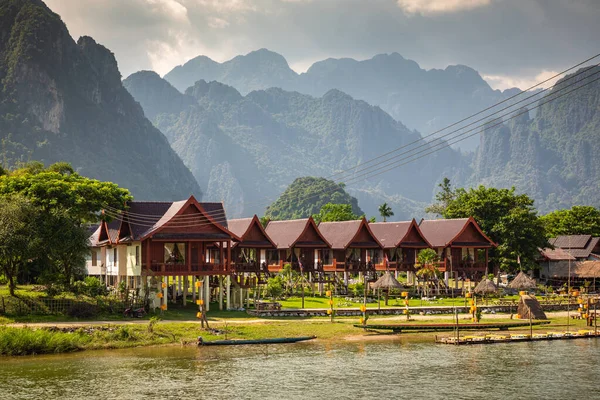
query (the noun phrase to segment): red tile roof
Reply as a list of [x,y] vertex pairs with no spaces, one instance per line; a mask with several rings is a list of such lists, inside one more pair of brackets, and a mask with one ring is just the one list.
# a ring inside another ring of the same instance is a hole
[[423,234],[433,247],[446,247],[466,226],[469,220],[468,218],[463,218],[461,219],[450,219],[428,220],[423,220],[419,226]]
[[227,221],[229,230],[241,239],[241,243],[248,243],[248,241],[245,237],[250,231],[254,223],[263,234],[266,237],[267,241],[263,241],[257,242],[253,241],[252,244],[260,246],[269,246],[276,247],[275,244],[268,235],[259,220],[256,214],[253,218],[232,219]]
[[[315,228],[317,234],[321,237],[323,244],[329,247],[331,246],[319,231],[311,217],[307,219],[302,219],[279,221],[270,221],[265,230],[267,234],[279,249],[287,249],[293,247],[300,237],[311,223]],[[321,243],[315,243],[315,245],[321,245]]]
[[424,236],[416,221],[414,219],[410,221],[390,222],[369,223],[369,226],[376,237],[383,245],[387,249],[401,246],[403,241],[408,234],[412,225],[416,229],[418,233],[422,238],[422,243],[415,243],[412,245],[417,245],[425,247],[431,247],[431,245]]
[[491,245],[496,246],[496,244],[483,233],[475,220],[472,218],[449,219],[429,220],[422,220],[419,226],[424,236],[433,247],[446,247],[452,243],[471,223],[479,232]]
[[[157,202],[133,201],[128,204],[129,208],[123,214],[123,218],[115,218],[109,225],[109,235],[111,242],[116,243],[120,229],[127,229],[120,223],[129,224],[131,233],[126,237],[121,236],[121,241],[141,240],[155,232],[171,220],[178,217],[176,213],[180,212],[185,205],[193,203],[198,204],[204,211],[206,216],[210,217],[216,225],[225,230],[226,233],[230,233],[227,229],[227,222],[224,209],[222,203],[197,203],[192,195],[188,200],[173,202]],[[186,220],[191,225],[198,222],[191,219]],[[177,224],[185,225],[182,218]]]
[[353,241],[363,226],[366,228],[370,235],[372,240],[371,242],[361,243],[361,247],[371,246],[376,247],[382,247],[381,243],[380,243],[372,232],[369,225],[363,218],[362,220],[331,222],[322,222],[317,226],[320,232],[331,245],[333,249],[345,249],[353,243]]

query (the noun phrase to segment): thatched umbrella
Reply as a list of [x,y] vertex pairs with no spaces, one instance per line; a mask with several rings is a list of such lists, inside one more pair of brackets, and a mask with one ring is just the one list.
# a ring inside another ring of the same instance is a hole
[[511,289],[520,290],[529,289],[533,289],[537,287],[536,281],[528,276],[521,270],[518,275],[513,279],[507,287]]
[[372,289],[386,289],[385,305],[388,306],[388,301],[389,289],[395,288],[402,289],[403,287],[395,278],[389,271],[386,271],[384,275],[383,275],[373,284]]
[[475,287],[474,292],[478,294],[484,295],[497,292],[497,288],[496,285],[488,278],[486,277]]

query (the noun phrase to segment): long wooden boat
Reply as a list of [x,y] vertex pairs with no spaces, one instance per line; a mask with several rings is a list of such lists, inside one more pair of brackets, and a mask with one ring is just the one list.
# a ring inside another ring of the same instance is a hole
[[[355,324],[354,327],[375,330],[390,330],[396,333],[404,331],[449,331],[457,329],[457,325],[453,323],[426,324],[408,323],[406,324],[371,324],[365,325],[359,324]],[[507,330],[510,328],[523,328],[532,325],[538,325],[549,324],[551,321],[533,321],[531,322],[506,322],[484,323],[466,323],[458,325],[459,330],[487,330],[492,329]]]
[[198,337],[198,346],[208,346],[231,345],[245,345],[268,344],[276,344],[295,343],[303,341],[311,340],[316,338],[316,336],[305,336],[303,337],[275,338],[259,339],[238,339],[224,340],[204,341],[202,337]]

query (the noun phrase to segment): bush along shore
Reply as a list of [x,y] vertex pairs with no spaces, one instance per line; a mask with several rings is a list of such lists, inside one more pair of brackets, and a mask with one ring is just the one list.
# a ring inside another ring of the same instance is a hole
[[[183,345],[195,345],[199,335],[205,340],[228,339],[257,339],[281,337],[291,337],[316,335],[319,340],[339,341],[348,339],[357,340],[377,340],[384,339],[434,342],[435,333],[426,332],[404,333],[398,335],[381,335],[377,332],[363,330],[353,326],[359,322],[356,318],[337,318],[333,323],[327,318],[317,318],[305,319],[291,318],[282,320],[242,319],[219,319],[210,321],[211,329],[200,329],[200,323],[168,321],[160,321],[156,318],[152,318],[148,321],[116,324],[81,323],[63,324],[59,327],[48,324],[18,327],[0,324],[0,355],[10,356],[73,352],[82,350],[127,348],[131,347],[174,344]],[[564,331],[569,323],[569,328],[573,331],[585,328],[585,320],[569,320],[564,316],[551,318],[551,325],[533,326],[533,330],[550,331]],[[450,315],[410,321],[416,325],[430,323],[450,323],[454,321]],[[402,323],[407,321],[387,318],[371,318],[368,323]],[[507,315],[506,318],[494,318],[492,322],[505,322],[512,321]],[[528,328],[511,329],[511,332],[528,331]],[[467,320],[461,320],[460,324],[469,324]]]

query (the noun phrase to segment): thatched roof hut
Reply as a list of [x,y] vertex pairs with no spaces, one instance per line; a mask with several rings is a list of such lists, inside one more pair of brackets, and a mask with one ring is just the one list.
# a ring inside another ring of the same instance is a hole
[[474,292],[478,294],[484,295],[488,294],[495,293],[497,292],[497,288],[496,285],[488,278],[486,277],[475,287]]
[[520,319],[529,319],[531,315],[531,319],[539,319],[546,320],[547,318],[540,304],[534,296],[527,295],[523,295],[520,299],[517,311],[517,313]]
[[380,277],[372,286],[373,289],[391,289],[396,288],[400,289],[404,287],[395,279],[395,277],[388,271],[386,271],[385,274]]
[[521,270],[519,273],[507,287],[511,289],[520,290],[529,289],[533,289],[537,287],[536,281],[528,276]]

